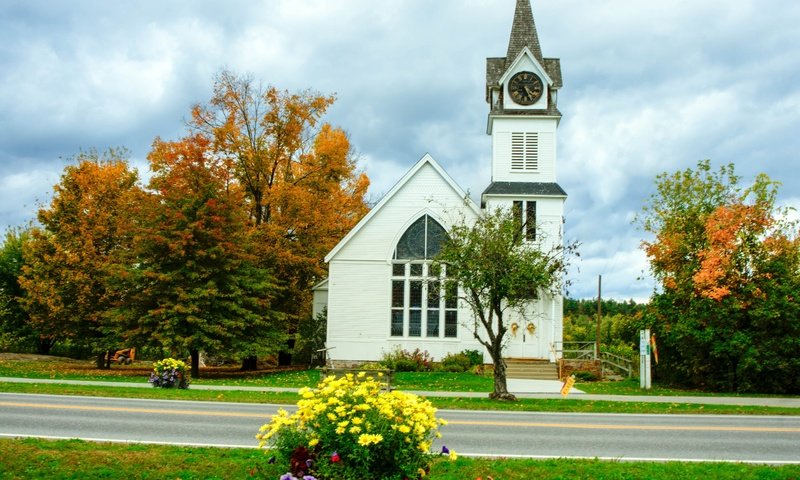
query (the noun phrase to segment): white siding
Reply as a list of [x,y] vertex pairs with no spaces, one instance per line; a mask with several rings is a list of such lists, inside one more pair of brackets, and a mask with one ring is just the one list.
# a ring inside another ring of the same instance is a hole
[[524,197],[511,197],[487,196],[486,201],[486,208],[490,211],[500,208],[511,208],[513,200],[518,200],[523,199],[527,201],[536,201],[537,235],[537,239],[541,240],[548,249],[563,242],[563,214],[564,198],[526,196]]
[[[329,261],[327,347],[335,347],[328,353],[332,361],[378,361],[384,352],[391,351],[396,345],[408,350],[419,348],[428,351],[438,362],[444,355],[467,349],[484,349],[462,325],[456,338],[399,338],[390,336],[391,262],[396,244],[409,225],[425,214],[431,215],[447,229],[462,218],[475,219],[472,210],[465,207],[463,200],[431,165],[425,164],[395,193]],[[460,306],[459,319],[461,323],[472,317],[466,306]]]
[[351,259],[379,259],[387,262],[391,259],[396,243],[407,227],[422,215],[428,213],[446,229],[458,222],[465,215],[473,219],[471,210],[465,207],[463,199],[458,196],[432,166],[424,165],[412,178],[395,193],[390,202],[386,203],[336,255],[330,262]]
[[[556,177],[555,161],[556,157],[556,134],[557,120],[553,118],[500,118],[494,119],[492,181],[533,182],[556,182]],[[512,139],[512,133],[534,132],[538,133],[538,169],[533,171],[529,170],[513,170],[512,165]]]

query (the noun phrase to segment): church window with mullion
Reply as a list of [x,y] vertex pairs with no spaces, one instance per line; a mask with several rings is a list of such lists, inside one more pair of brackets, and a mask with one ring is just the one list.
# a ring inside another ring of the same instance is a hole
[[446,281],[446,269],[432,264],[432,259],[439,252],[441,245],[447,234],[443,227],[428,215],[423,215],[408,228],[398,242],[393,257],[391,288],[391,316],[390,335],[394,337],[425,338],[457,338],[457,297],[454,284]]
[[525,235],[525,239],[529,241],[535,241],[537,236],[536,225],[536,201],[513,201],[513,209],[514,215],[519,221]]

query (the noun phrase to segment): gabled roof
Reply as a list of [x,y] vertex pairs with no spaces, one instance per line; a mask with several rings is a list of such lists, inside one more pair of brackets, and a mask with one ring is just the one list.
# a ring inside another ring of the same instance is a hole
[[426,153],[390,190],[356,225],[348,233],[326,256],[324,260],[328,262],[384,207],[402,188],[407,183],[426,165],[430,165],[459,197],[464,199],[465,203],[477,214],[481,213],[476,204],[470,199],[468,195],[445,171],[434,159],[431,155]]

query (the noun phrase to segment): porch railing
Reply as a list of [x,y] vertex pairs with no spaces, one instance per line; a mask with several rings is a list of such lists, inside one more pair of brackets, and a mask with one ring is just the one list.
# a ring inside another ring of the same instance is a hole
[[561,358],[572,360],[600,360],[604,376],[607,371],[620,373],[630,377],[633,375],[634,371],[633,361],[624,357],[607,352],[601,352],[599,359],[597,353],[596,342],[589,341],[587,342],[555,342],[551,345],[551,349],[555,355],[556,359]]

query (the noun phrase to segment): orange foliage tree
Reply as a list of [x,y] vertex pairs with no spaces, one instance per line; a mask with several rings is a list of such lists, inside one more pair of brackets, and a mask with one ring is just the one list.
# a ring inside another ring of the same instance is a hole
[[[213,153],[233,162],[236,178],[244,189],[245,199],[242,205],[258,232],[261,263],[272,268],[283,290],[276,307],[290,318],[288,329],[293,330],[298,318],[309,314],[311,286],[326,275],[323,257],[355,224],[368,211],[364,199],[369,183],[366,175],[358,171],[348,137],[344,131],[321,120],[335,98],[310,91],[292,93],[258,85],[250,78],[223,71],[216,77],[213,96],[209,104],[193,106],[190,127],[213,138]],[[249,367],[255,366],[251,357]]]
[[40,226],[31,229],[31,237],[24,247],[24,263],[20,284],[25,294],[20,300],[29,315],[32,328],[42,337],[53,341],[68,337],[73,343],[89,349],[97,355],[98,368],[104,366],[102,359],[107,350],[118,346],[118,339],[110,333],[105,314],[115,300],[112,292],[107,287],[119,254],[130,247],[127,222],[131,214],[132,201],[138,189],[136,172],[128,167],[126,150],[112,149],[100,154],[94,150],[77,155],[76,164],[66,167],[60,181],[54,188],[54,194],[50,205],[40,209],[37,216]]
[[253,253],[252,230],[242,207],[243,191],[234,174],[234,165],[229,159],[215,155],[211,148],[211,141],[199,134],[175,142],[155,141],[148,157],[153,175],[148,186],[148,193],[141,195],[132,227],[134,238],[132,253],[125,270],[119,273],[121,299],[114,313],[122,334],[138,344],[153,344],[164,348],[179,356],[190,354],[192,361],[192,376],[199,375],[199,353],[226,354],[251,350],[260,354],[275,353],[283,338],[275,323],[278,319],[270,304],[275,291],[271,276],[264,268],[259,268]]
[[796,224],[788,220],[789,212],[776,206],[778,184],[761,173],[749,187],[742,187],[732,164],[712,173],[709,161],[702,161],[696,168],[657,177],[657,193],[652,196],[639,220],[645,231],[652,233],[655,239],[642,242],[652,271],[662,287],[651,300],[652,318],[662,344],[660,374],[672,381],[728,390],[800,391],[800,358],[796,353],[800,347],[800,309],[796,292],[800,290],[800,241]]

